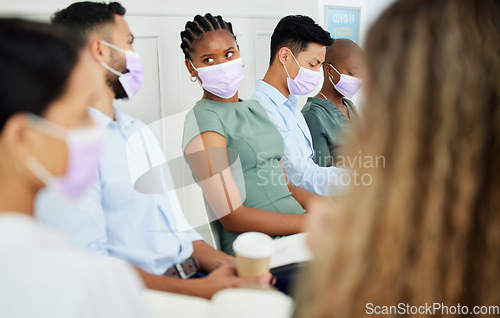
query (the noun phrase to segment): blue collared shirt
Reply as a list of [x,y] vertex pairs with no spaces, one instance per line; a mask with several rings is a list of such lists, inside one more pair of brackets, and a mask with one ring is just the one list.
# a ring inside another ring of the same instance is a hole
[[285,144],[284,156],[281,160],[291,184],[305,189],[311,192],[327,196],[342,194],[344,186],[342,183],[342,176],[348,173],[345,169],[334,167],[322,167],[317,165],[313,160],[314,153],[310,131],[301,112],[297,107],[297,98],[293,95],[286,97],[273,86],[259,79],[256,84],[256,90],[251,98],[259,101],[266,111],[270,119],[275,125],[282,136]]
[[[107,133],[101,156],[97,180],[76,203],[70,202],[54,192],[47,190],[43,191],[37,199],[36,216],[44,224],[54,229],[65,233],[73,244],[84,249],[121,258],[151,274],[162,275],[169,267],[190,257],[193,251],[192,241],[202,240],[201,236],[189,226],[183,214],[174,189],[165,194],[143,194],[134,189],[135,173],[145,169],[136,167],[137,163],[143,162],[147,152],[148,161],[165,161],[161,148],[151,132],[145,124],[115,109],[115,121],[96,109],[90,107],[90,114],[97,124],[106,128]],[[165,180],[171,180],[170,170],[165,166],[163,170]],[[138,134],[144,142],[142,147],[138,143],[132,142]]]

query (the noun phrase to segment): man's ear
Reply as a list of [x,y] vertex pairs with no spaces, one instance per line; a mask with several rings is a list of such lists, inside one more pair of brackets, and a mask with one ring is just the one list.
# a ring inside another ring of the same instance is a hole
[[11,116],[5,124],[2,132],[0,136],[1,141],[8,154],[12,156],[15,159],[21,159],[26,157],[29,153],[29,138],[27,138],[27,133],[29,129],[28,122],[28,116],[25,114],[16,114]]
[[107,48],[104,44],[102,44],[101,40],[97,38],[94,38],[90,40],[88,45],[92,56],[98,61],[101,62],[105,62],[108,60],[108,56],[109,52]]
[[290,49],[286,47],[282,47],[278,52],[278,59],[281,64],[285,64],[286,62],[290,57]]
[[326,62],[324,62],[322,66],[323,66],[323,71],[325,78],[327,78],[334,75],[333,72],[335,72],[332,68],[330,64]]

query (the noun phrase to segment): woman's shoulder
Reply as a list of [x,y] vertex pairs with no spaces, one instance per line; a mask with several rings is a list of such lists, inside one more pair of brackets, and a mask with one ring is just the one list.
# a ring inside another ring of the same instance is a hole
[[217,102],[205,99],[202,99],[196,103],[194,107],[187,113],[186,117],[186,121],[191,121],[195,119],[197,122],[204,121],[212,121],[224,117],[224,113],[226,110],[222,102]]
[[306,103],[302,109],[302,113],[305,115],[317,117],[323,117],[327,116],[328,117],[329,110],[327,105],[325,105],[325,100],[320,98],[313,97],[309,97]]
[[223,102],[215,101],[207,99],[202,99],[197,102],[193,108],[193,112],[201,112],[206,111],[219,112],[223,112],[226,108],[227,110],[227,103]]

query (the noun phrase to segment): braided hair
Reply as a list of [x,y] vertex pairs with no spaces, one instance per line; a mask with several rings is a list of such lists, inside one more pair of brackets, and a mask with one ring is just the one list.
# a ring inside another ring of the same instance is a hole
[[180,46],[184,53],[186,59],[190,59],[190,54],[193,50],[196,43],[201,40],[204,34],[208,32],[220,29],[221,30],[225,30],[232,34],[236,42],[236,36],[234,35],[231,23],[224,21],[220,15],[215,17],[208,13],[204,16],[198,15],[195,16],[193,21],[188,21],[185,26],[185,30],[180,33],[181,38],[182,42]]

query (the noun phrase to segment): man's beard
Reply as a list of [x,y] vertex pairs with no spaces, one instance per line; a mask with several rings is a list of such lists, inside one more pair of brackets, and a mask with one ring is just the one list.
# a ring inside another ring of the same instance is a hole
[[[106,83],[112,90],[115,95],[115,99],[121,99],[128,98],[128,96],[118,78],[120,78],[116,74],[109,72],[106,77]],[[125,65],[127,63],[124,60],[121,64],[117,55],[112,55],[111,57],[112,59],[110,65],[112,68],[122,73],[128,72]]]

